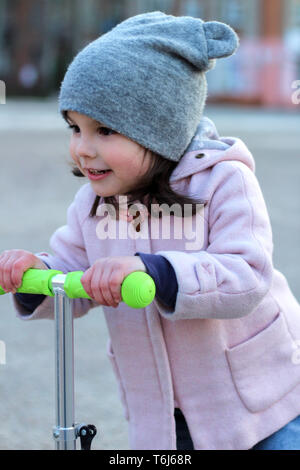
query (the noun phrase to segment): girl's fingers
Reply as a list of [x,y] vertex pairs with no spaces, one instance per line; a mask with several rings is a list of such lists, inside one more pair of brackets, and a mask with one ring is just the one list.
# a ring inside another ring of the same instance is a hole
[[114,305],[114,301],[107,285],[107,276],[104,269],[104,272],[100,271],[99,269],[95,269],[93,277],[91,283],[91,287],[94,295],[97,301],[103,305],[110,306]]
[[124,277],[122,273],[119,272],[121,271],[112,271],[110,275],[109,282],[109,284],[112,296],[114,300],[117,304],[122,301],[121,290],[121,284]]
[[[97,281],[95,277],[95,273],[98,269],[98,275],[100,274],[101,276],[101,272],[99,272],[99,266],[97,270],[96,271],[95,266],[93,266],[87,270],[84,274],[81,279],[81,282],[85,290],[90,297],[97,302],[102,305],[104,305],[108,306],[108,305],[105,300],[101,294],[97,289],[98,286],[99,288],[100,281]],[[93,287],[92,285],[93,282]]]
[[11,260],[8,258],[2,265],[2,274],[3,276],[2,281],[3,285],[2,286],[6,292],[10,292],[10,291],[14,290],[14,286],[12,281],[11,278],[11,271],[12,267],[11,264]]
[[81,279],[81,283],[84,289],[89,296],[89,297],[93,297],[93,295],[90,284],[91,280],[92,269],[90,268],[82,275]]
[[15,261],[12,267],[11,276],[12,281],[15,287],[17,288],[21,285],[24,272],[28,269],[25,261],[24,258],[20,258],[16,261]]
[[3,252],[0,257],[0,286],[5,290],[4,273],[4,267],[7,257],[6,252]]
[[97,302],[102,305],[116,307],[122,301],[121,292],[121,285],[124,276],[122,266],[115,264],[108,264],[101,259],[102,263],[96,263],[84,273],[81,279],[81,282],[88,295]]
[[5,290],[10,292],[15,293],[17,288],[21,285],[24,272],[30,268],[34,266],[38,259],[35,255],[25,250],[14,249],[16,250],[7,250],[3,252],[0,256],[0,284]]

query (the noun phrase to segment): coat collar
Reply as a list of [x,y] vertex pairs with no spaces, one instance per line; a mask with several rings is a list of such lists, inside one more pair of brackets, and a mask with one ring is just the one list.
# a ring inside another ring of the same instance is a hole
[[253,171],[255,171],[255,163],[252,155],[242,140],[235,137],[220,137],[213,121],[204,115],[199,124],[192,140],[181,159],[171,175],[170,182],[174,182],[204,170],[212,166],[221,161],[232,160],[237,160],[241,161],[245,164]]

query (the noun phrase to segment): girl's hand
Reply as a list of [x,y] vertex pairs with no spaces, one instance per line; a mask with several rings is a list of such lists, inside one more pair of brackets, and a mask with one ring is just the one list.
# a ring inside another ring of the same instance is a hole
[[132,272],[137,271],[141,271],[146,272],[146,267],[139,256],[123,256],[119,257],[112,257],[102,258],[96,261],[84,274],[81,278],[81,282],[85,290],[90,297],[101,305],[110,306],[116,308],[122,300],[121,293],[121,285],[125,277]]
[[16,289],[21,286],[24,272],[30,268],[43,269],[48,269],[48,267],[37,257],[32,253],[28,251],[24,250],[16,249],[11,250],[6,250],[0,254],[0,284],[5,292],[11,292],[14,294],[16,293]]

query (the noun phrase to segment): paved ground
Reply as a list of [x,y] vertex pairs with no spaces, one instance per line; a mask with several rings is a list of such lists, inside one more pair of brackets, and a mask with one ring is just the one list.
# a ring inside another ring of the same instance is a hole
[[[65,223],[66,210],[82,182],[71,175],[66,163],[68,159],[68,132],[65,124],[56,113],[56,100],[10,100],[0,107],[1,170],[0,177],[1,224],[0,229],[0,252],[5,249],[22,248],[35,252],[48,249],[49,237],[57,227]],[[258,178],[265,196],[273,228],[275,248],[274,263],[286,276],[296,297],[300,299],[299,269],[300,259],[299,237],[300,229],[300,187],[299,183],[300,167],[300,112],[268,111],[243,108],[209,106],[205,114],[214,120],[221,135],[238,135],[246,141],[256,160]],[[24,322],[15,317],[9,296],[3,296],[0,301],[0,339],[6,343],[6,365],[0,364],[0,449],[53,449],[52,428],[54,424],[54,374],[53,323],[49,321]],[[128,449],[127,427],[118,398],[116,383],[105,353],[107,332],[101,307],[75,322],[76,420],[94,423],[100,430],[94,441],[93,449]]]

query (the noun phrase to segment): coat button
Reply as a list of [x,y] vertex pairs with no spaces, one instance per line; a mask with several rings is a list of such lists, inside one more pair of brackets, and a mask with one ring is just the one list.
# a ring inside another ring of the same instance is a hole
[[206,155],[204,153],[200,153],[196,155],[195,154],[195,158],[200,159],[198,158],[202,158]]

